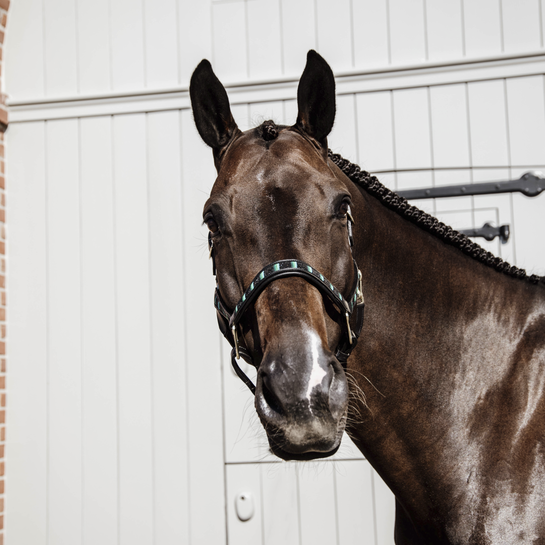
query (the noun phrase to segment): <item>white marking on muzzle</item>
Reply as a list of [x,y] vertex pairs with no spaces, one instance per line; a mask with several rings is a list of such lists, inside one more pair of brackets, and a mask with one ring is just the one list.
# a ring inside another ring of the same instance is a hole
[[307,335],[309,342],[312,358],[312,370],[309,379],[306,395],[307,399],[310,401],[312,390],[316,387],[320,385],[327,372],[319,364],[319,349],[321,345],[321,338],[313,331],[307,331]]

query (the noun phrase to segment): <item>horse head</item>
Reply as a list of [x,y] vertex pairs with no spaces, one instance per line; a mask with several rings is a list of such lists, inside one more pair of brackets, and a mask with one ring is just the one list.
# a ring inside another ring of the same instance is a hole
[[331,68],[316,52],[310,51],[298,88],[298,116],[294,126],[279,126],[270,120],[246,132],[241,132],[233,118],[225,89],[205,59],[198,65],[191,79],[190,92],[196,126],[204,142],[212,148],[218,176],[202,213],[210,232],[209,238],[217,275],[217,306],[221,328],[238,352],[257,367],[255,406],[267,434],[272,451],[283,459],[310,459],[332,455],[338,449],[345,426],[348,404],[348,385],[342,364],[357,335],[350,323],[358,293],[358,270],[351,252],[350,184],[338,174],[328,160],[327,137],[332,128],[335,115],[335,84]]

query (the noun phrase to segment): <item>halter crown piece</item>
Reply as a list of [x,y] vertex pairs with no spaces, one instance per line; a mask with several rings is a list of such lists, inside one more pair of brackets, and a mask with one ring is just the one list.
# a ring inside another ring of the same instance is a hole
[[[236,373],[255,395],[255,386],[238,365],[237,360],[241,358],[255,366],[253,359],[244,345],[240,343],[238,335],[238,326],[244,314],[266,287],[275,280],[292,276],[301,277],[315,287],[332,302],[339,314],[337,320],[343,332],[337,348],[335,356],[345,369],[347,360],[356,345],[363,326],[364,308],[364,300],[362,290],[362,275],[353,257],[355,277],[355,283],[347,299],[327,278],[310,265],[302,261],[295,259],[280,260],[267,265],[258,273],[250,284],[233,310],[229,310],[221,297],[217,283],[215,291],[214,304],[216,309],[219,328],[233,348],[231,352],[231,363]],[[347,216],[347,226],[350,249],[353,245],[353,231],[352,227],[354,223],[349,206]],[[209,248],[209,255],[213,263],[213,274],[216,275],[213,240],[209,232],[208,240]],[[355,329],[351,328],[351,319],[355,309],[356,318]]]

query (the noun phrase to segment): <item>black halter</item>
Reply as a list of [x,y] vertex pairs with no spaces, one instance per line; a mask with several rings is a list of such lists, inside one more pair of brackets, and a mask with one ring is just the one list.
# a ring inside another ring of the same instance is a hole
[[[347,298],[326,278],[318,271],[305,262],[296,259],[280,260],[265,266],[256,276],[248,287],[235,307],[234,311],[229,310],[222,299],[217,285],[215,290],[214,305],[217,312],[218,324],[221,331],[233,348],[231,352],[231,363],[236,373],[255,395],[255,387],[253,383],[240,368],[236,360],[241,357],[250,364],[254,365],[253,359],[244,345],[240,344],[238,336],[238,326],[244,314],[266,287],[276,279],[288,277],[301,277],[314,286],[333,303],[339,314],[337,321],[343,331],[335,356],[340,363],[346,368],[346,362],[357,343],[363,325],[364,307],[361,272],[353,258],[355,282]],[[353,220],[349,211],[347,224],[350,248],[353,244],[352,229]],[[209,243],[210,255],[213,260],[213,272],[216,273],[213,240],[209,234]],[[356,310],[356,324],[353,330],[350,323],[354,310]]]

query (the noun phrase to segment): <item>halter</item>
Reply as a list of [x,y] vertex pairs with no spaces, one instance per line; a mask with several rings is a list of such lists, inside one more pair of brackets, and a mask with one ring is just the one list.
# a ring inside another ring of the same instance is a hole
[[[214,303],[217,313],[218,324],[221,332],[233,348],[231,352],[231,362],[235,372],[255,395],[255,386],[238,365],[237,360],[241,358],[255,366],[253,359],[245,346],[240,344],[238,333],[238,326],[245,313],[269,284],[279,278],[294,277],[301,277],[315,287],[332,302],[338,313],[337,321],[343,332],[337,348],[335,356],[345,369],[348,358],[355,347],[362,330],[364,313],[364,300],[362,290],[362,275],[353,257],[355,281],[347,299],[342,294],[331,282],[312,266],[300,260],[294,259],[280,260],[267,265],[257,274],[244,293],[233,311],[229,310],[222,298],[216,283]],[[354,222],[349,209],[347,224],[349,242],[351,250],[353,245],[353,235],[352,226]],[[216,274],[213,240],[210,233],[208,238],[210,255],[213,261],[213,273]],[[356,324],[353,330],[350,323],[354,310],[356,310]]]

